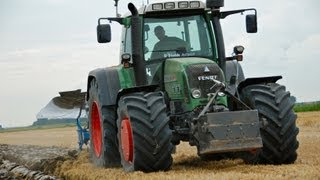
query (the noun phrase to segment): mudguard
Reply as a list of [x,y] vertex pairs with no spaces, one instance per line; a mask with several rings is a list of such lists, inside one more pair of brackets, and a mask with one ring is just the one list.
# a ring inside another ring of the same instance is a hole
[[152,92],[156,91],[157,88],[159,88],[159,85],[157,84],[153,84],[155,85],[138,86],[124,89],[121,89],[118,93],[116,101],[117,102],[119,101],[120,97],[126,94],[137,92],[144,92],[142,91],[148,92]]
[[238,90],[240,93],[242,89],[247,86],[255,84],[266,83],[274,83],[278,81],[280,79],[282,79],[282,76],[269,76],[267,77],[260,77],[252,78],[248,78],[241,82],[238,86]]
[[89,72],[88,80],[87,85],[87,100],[89,99],[89,95],[90,83],[92,79],[96,79],[97,82],[99,87],[99,95],[102,100],[103,105],[107,105],[105,106],[111,105],[115,105],[117,102],[117,96],[120,89],[121,88],[120,83],[118,72],[116,68],[114,67],[109,67],[105,68],[99,68]]
[[94,70],[89,73],[87,85],[87,96],[86,98],[88,101],[89,97],[89,93],[88,95],[91,80],[94,79],[98,82],[100,98],[101,98],[103,103],[102,105],[108,106],[112,105],[116,105],[119,99],[122,95],[135,92],[139,92],[143,91],[152,92],[159,88],[159,85],[153,85],[139,86],[123,89],[121,89],[120,81],[118,72],[116,68],[114,67],[108,67],[106,68],[99,68]]
[[238,86],[241,82],[245,80],[245,78],[241,65],[236,61],[227,61],[226,64],[226,71],[225,75],[227,84],[227,91],[231,93],[233,95],[235,95]]
[[246,79],[243,72],[241,65],[236,61],[227,61],[226,64],[226,72],[225,74],[226,78],[227,86],[226,90],[234,96],[238,89],[238,93],[239,92],[245,87],[249,85],[263,83],[274,83],[280,79],[282,79],[282,76],[274,76],[264,77],[248,78]]

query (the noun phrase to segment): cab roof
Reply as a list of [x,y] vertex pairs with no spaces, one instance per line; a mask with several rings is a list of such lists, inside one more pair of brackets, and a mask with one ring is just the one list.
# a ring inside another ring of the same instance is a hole
[[[156,2],[148,4],[143,6],[138,9],[138,13],[141,15],[145,14],[160,13],[172,11],[181,11],[200,10],[206,10],[206,8],[205,4],[201,1],[168,1],[164,2]],[[131,13],[127,12],[124,16],[125,17],[131,16]]]

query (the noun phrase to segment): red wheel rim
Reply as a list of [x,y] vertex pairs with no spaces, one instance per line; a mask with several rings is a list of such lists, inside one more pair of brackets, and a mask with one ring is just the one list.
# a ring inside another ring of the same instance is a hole
[[92,135],[91,139],[93,144],[94,152],[97,157],[100,157],[102,148],[102,133],[100,119],[100,115],[97,102],[93,102],[92,104],[91,111],[91,119],[92,131]]
[[126,117],[122,119],[121,126],[121,141],[122,153],[126,162],[132,163],[133,159],[133,142],[132,131],[131,124],[128,118]]

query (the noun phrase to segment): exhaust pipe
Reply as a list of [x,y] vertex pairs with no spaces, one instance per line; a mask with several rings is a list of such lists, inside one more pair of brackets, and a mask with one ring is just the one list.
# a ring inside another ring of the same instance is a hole
[[136,86],[143,86],[147,84],[146,70],[146,66],[145,62],[143,58],[144,52],[143,54],[142,43],[143,45],[142,39],[141,20],[140,20],[137,8],[135,7],[133,3],[128,3],[128,8],[132,15],[131,20],[131,40],[132,46],[131,44],[132,50],[132,56],[134,71],[136,83]]

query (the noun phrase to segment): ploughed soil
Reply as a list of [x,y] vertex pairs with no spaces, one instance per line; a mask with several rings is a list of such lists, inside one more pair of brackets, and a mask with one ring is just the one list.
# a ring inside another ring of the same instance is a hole
[[[191,147],[186,143],[181,143],[177,148],[176,152],[173,156],[174,160],[171,170],[166,172],[145,173],[141,172],[126,173],[120,168],[98,168],[91,164],[89,158],[88,151],[85,147],[81,153],[77,153],[77,135],[75,127],[41,130],[37,130],[16,132],[0,133],[0,179],[4,179],[12,177],[29,177],[25,174],[35,174],[39,176],[33,179],[53,179],[57,178],[68,179],[211,179],[215,178],[220,179],[320,179],[320,112],[308,112],[306,113],[298,113],[298,118],[297,123],[300,130],[298,137],[300,144],[298,151],[298,159],[294,164],[286,165],[246,165],[241,159],[214,161],[201,161],[197,155],[195,147]],[[15,171],[20,168],[3,168],[9,166],[8,163],[16,163],[17,166],[21,165],[30,171],[19,174]]]

